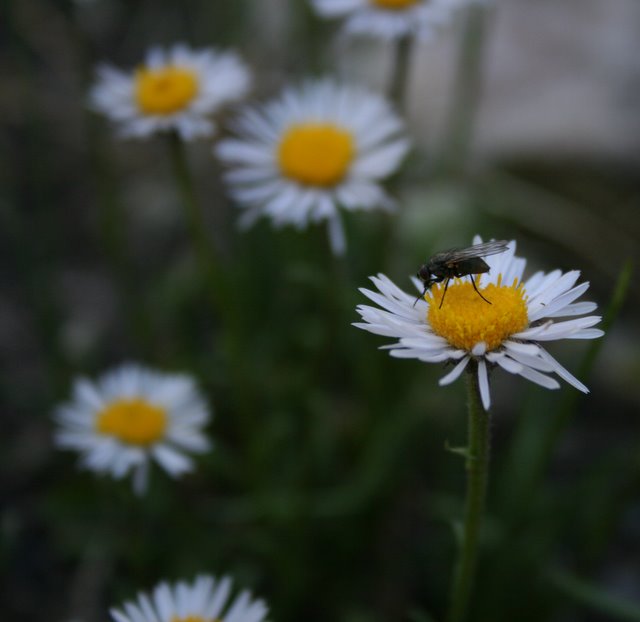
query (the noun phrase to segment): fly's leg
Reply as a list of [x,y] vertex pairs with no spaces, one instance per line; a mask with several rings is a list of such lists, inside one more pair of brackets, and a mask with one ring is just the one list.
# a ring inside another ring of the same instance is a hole
[[468,276],[470,276],[473,287],[476,292],[483,300],[489,304],[493,304],[483,296],[477,288],[472,274]]
[[439,307],[439,309],[441,309],[443,304],[447,289],[448,289],[449,281],[450,281],[450,277],[448,277],[445,283],[445,286]]

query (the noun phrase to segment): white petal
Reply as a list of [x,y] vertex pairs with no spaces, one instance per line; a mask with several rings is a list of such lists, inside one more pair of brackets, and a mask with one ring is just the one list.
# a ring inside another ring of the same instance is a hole
[[554,371],[550,364],[540,357],[540,348],[536,346],[537,350],[535,355],[525,353],[510,351],[507,350],[511,358],[521,365],[533,368],[539,371],[547,372]]
[[589,393],[588,388],[567,370],[553,357],[545,350],[541,348],[541,355],[546,361],[550,363],[556,373],[567,382],[584,393]]
[[605,334],[603,330],[597,329],[586,329],[584,330],[579,330],[566,336],[567,339],[593,339],[601,337]]
[[354,10],[363,6],[363,0],[312,0],[314,8],[320,15],[327,17],[337,17],[345,15]]
[[126,613],[129,618],[130,622],[146,622],[142,613],[136,604],[129,602],[125,602],[124,606]]
[[260,622],[265,619],[265,618],[268,613],[268,609],[263,601],[259,600],[254,601],[246,611],[242,622]]
[[531,327],[519,333],[512,335],[513,338],[519,339],[543,341],[555,340],[567,338],[582,329],[591,327],[601,321],[600,316],[589,316],[584,318],[580,318],[559,322],[550,321],[536,327]]
[[519,374],[522,369],[522,365],[505,355],[498,353],[489,353],[486,358],[489,362],[497,364],[504,369],[510,373],[515,374]]
[[145,622],[160,622],[153,608],[148,596],[145,594],[140,594],[138,598],[138,603],[141,610],[144,616]]
[[503,347],[511,353],[520,353],[527,354],[533,356],[537,356],[539,351],[539,347],[535,344],[528,343],[524,343],[508,339],[503,343]]
[[111,616],[114,620],[116,622],[131,622],[131,620],[124,613],[117,609],[113,608],[112,607],[109,611],[109,612]]
[[534,322],[541,318],[548,317],[554,314],[559,313],[567,306],[584,293],[589,288],[589,283],[585,282],[563,294],[553,299],[552,301],[545,305],[540,304],[535,312],[529,312],[529,321]]
[[160,616],[162,622],[171,622],[177,611],[177,604],[175,603],[172,591],[167,583],[163,582],[154,589],[153,597],[155,606]]
[[176,477],[193,469],[193,461],[188,457],[164,444],[153,446],[152,453],[153,456],[170,475]]
[[533,296],[530,303],[533,306],[541,304],[547,305],[557,297],[564,293],[573,287],[580,275],[580,271],[574,270],[563,274],[558,278],[551,280],[545,284],[546,286]]
[[524,284],[527,294],[531,300],[550,285],[558,280],[562,276],[562,272],[558,269],[546,274],[540,271],[531,276]]
[[278,179],[273,179],[262,184],[258,184],[251,186],[239,186],[233,189],[230,193],[231,197],[240,203],[244,203],[250,205],[256,204],[260,205],[265,203],[273,197],[287,190],[288,184],[284,183]]
[[597,304],[593,302],[579,302],[568,305],[559,311],[554,313],[546,313],[545,316],[550,318],[559,317],[566,317],[590,314],[597,309]]
[[535,383],[548,389],[558,389],[560,386],[556,380],[529,367],[523,366],[519,374],[525,378]]
[[145,461],[138,465],[134,472],[133,481],[133,488],[136,495],[140,496],[145,493],[148,486],[148,479],[149,473],[148,462]]
[[442,338],[438,336],[429,334],[424,334],[417,338],[407,337],[401,337],[401,343],[404,347],[433,351],[451,350],[451,346]]
[[209,603],[203,613],[203,618],[216,620],[222,617],[221,613],[226,603],[231,590],[231,580],[227,577],[223,577],[218,583],[216,587]]
[[192,614],[201,614],[207,606],[213,584],[213,580],[211,577],[197,576],[193,583],[189,597],[189,609]]
[[342,222],[339,215],[337,213],[328,219],[328,230],[329,238],[332,250],[335,256],[343,256],[346,251],[346,239]]
[[218,143],[215,148],[215,154],[224,161],[242,163],[253,165],[272,165],[274,156],[272,151],[260,145],[233,139],[226,139]]
[[471,358],[467,356],[461,359],[451,371],[439,380],[439,385],[442,386],[448,385],[458,379],[462,373],[466,368]]
[[490,407],[490,398],[489,383],[485,360],[481,359],[478,362],[478,375],[479,389],[482,402],[485,411],[488,411]]
[[414,306],[407,305],[408,300],[400,300],[396,297],[380,294],[364,288],[358,288],[361,293],[384,309],[388,310],[393,314],[408,320],[412,320],[421,324],[425,323],[423,318],[426,317],[426,304],[423,300],[416,313]]
[[237,597],[230,608],[225,617],[225,622],[243,622],[243,615],[250,602],[249,592],[243,591]]
[[448,353],[431,353],[427,351],[422,351],[414,349],[390,349],[389,353],[392,357],[409,359],[414,358],[424,362],[435,363],[444,362],[452,358]]
[[370,154],[357,160],[353,166],[352,171],[353,175],[371,179],[379,179],[387,176],[397,169],[399,162],[406,154],[409,148],[409,140],[403,139],[384,147],[371,152]]
[[397,331],[396,329],[385,324],[378,324],[366,322],[357,322],[352,324],[353,326],[367,331],[380,336],[391,337],[397,337]]

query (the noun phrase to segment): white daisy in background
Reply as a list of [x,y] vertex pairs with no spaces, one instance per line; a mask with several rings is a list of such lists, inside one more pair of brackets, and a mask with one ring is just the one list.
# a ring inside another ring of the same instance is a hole
[[174,375],[155,372],[130,363],[108,372],[94,382],[83,378],[76,380],[71,401],[59,407],[54,416],[59,428],[54,438],[59,447],[78,451],[81,455],[81,466],[99,473],[108,473],[118,480],[133,471],[134,490],[140,494],[146,489],[150,461],[155,460],[170,476],[177,477],[193,469],[193,461],[186,453],[204,453],[211,447],[203,431],[210,418],[208,409],[192,378],[184,375]]
[[250,88],[251,77],[248,69],[235,53],[218,51],[213,49],[193,50],[183,44],[176,44],[167,50],[155,46],[149,50],[143,63],[133,71],[125,72],[108,65],[98,67],[98,78],[90,94],[90,104],[92,108],[108,117],[117,127],[123,137],[146,137],[158,131],[175,131],[185,140],[213,135],[215,125],[211,118],[221,107],[245,96]]
[[428,37],[436,28],[450,20],[452,12],[463,4],[467,4],[474,0],[311,0],[313,7],[320,16],[327,18],[344,18],[344,34],[367,35],[389,40],[407,36],[416,36],[423,39]]
[[228,600],[231,590],[231,581],[227,576],[219,580],[213,576],[203,575],[196,577],[192,584],[182,581],[170,585],[164,581],[154,589],[152,594],[139,593],[136,601],[128,601],[119,609],[113,608],[110,613],[115,622],[262,622],[269,611],[262,600],[252,600],[250,592],[242,591],[233,601]]
[[[376,334],[399,339],[396,343],[386,346],[392,356],[400,358],[413,358],[430,363],[455,362],[454,368],[440,380],[440,385],[450,384],[460,376],[471,360],[477,361],[479,386],[484,409],[489,409],[490,399],[487,366],[497,366],[549,389],[556,389],[560,384],[548,373],[555,373],[577,389],[586,393],[588,389],[543,348],[539,343],[564,339],[593,339],[603,335],[603,331],[592,327],[600,321],[600,316],[584,316],[597,308],[593,302],[573,302],[589,288],[589,282],[576,285],[580,272],[575,270],[563,274],[559,269],[548,273],[538,272],[525,281],[521,280],[527,260],[515,256],[515,242],[511,241],[506,252],[483,258],[491,269],[489,273],[474,277],[478,289],[491,304],[482,299],[474,289],[470,277],[457,278],[449,283],[444,303],[440,305],[444,291],[444,283],[433,286],[423,299],[404,292],[382,274],[371,278],[379,292],[361,289],[362,293],[382,308],[360,305],[357,309],[364,322],[353,325]],[[421,294],[425,287],[417,278],[412,280]],[[481,243],[477,236],[473,244]]]
[[231,196],[246,210],[241,224],[250,225],[261,215],[269,216],[276,226],[290,224],[302,229],[312,222],[328,221],[331,245],[337,254],[344,252],[345,242],[338,207],[350,210],[394,209],[394,202],[382,188],[380,181],[397,170],[409,147],[403,122],[384,98],[363,88],[338,84],[328,79],[307,82],[300,87],[286,89],[281,96],[259,107],[248,107],[238,117],[232,127],[237,137],[219,141],[214,153],[231,169],[225,175]]

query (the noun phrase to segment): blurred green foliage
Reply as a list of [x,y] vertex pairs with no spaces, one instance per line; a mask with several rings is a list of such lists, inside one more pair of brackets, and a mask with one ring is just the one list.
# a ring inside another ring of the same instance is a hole
[[[0,213],[2,261],[2,397],[0,559],[4,585],[0,616],[8,620],[107,620],[107,608],[164,579],[191,577],[197,572],[228,573],[270,604],[272,620],[367,622],[440,619],[445,608],[455,546],[451,525],[462,514],[463,461],[444,447],[464,444],[464,399],[460,385],[438,388],[439,367],[395,360],[375,349],[385,341],[351,327],[368,276],[382,271],[401,284],[433,250],[468,243],[473,234],[518,240],[520,253],[541,269],[580,267],[592,286],[589,297],[606,309],[619,279],[630,279],[625,262],[638,258],[638,168],[601,158],[597,161],[517,158],[486,162],[449,175],[437,169],[438,156],[420,145],[393,184],[402,206],[397,215],[347,215],[347,258],[332,258],[323,228],[275,231],[265,222],[239,233],[208,144],[187,146],[197,191],[227,285],[211,304],[211,283],[197,270],[163,140],[118,143],[104,123],[86,110],[86,93],[95,63],[106,60],[131,67],[150,44],[186,40],[195,45],[235,46],[257,70],[257,95],[273,94],[284,82],[311,72],[331,72],[332,28],[316,19],[301,0],[273,3],[285,41],[259,33],[258,2],[150,1],[5,2],[1,10],[3,87],[0,99],[3,120]],[[638,291],[621,284],[604,350],[581,371],[593,394],[580,397],[568,386],[552,394],[496,373],[492,478],[479,575],[469,619],[479,622],[638,619],[638,608],[617,608],[599,594],[611,589],[622,598],[640,599],[638,378],[638,327]],[[199,460],[197,473],[175,483],[156,470],[148,496],[136,500],[128,485],[76,471],[75,457],[52,448],[50,412],[67,395],[76,374],[95,375],[124,360],[137,360],[151,367],[194,374],[213,407],[213,452]],[[562,358],[574,370],[588,355],[589,344],[563,344]]]

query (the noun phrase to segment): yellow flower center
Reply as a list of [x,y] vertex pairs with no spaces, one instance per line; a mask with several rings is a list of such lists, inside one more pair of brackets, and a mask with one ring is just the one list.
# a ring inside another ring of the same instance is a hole
[[447,290],[443,305],[439,308],[444,290],[443,283],[432,287],[425,297],[429,305],[427,320],[434,332],[444,338],[454,347],[469,351],[480,342],[484,342],[488,351],[496,349],[511,335],[521,331],[528,326],[528,318],[525,292],[523,286],[516,281],[510,286],[502,286],[500,277],[496,285],[490,284],[481,290],[482,294],[491,304],[482,299],[474,289],[471,283],[458,280],[451,282]]
[[159,69],[149,69],[143,66],[137,70],[135,76],[135,95],[136,101],[141,111],[146,114],[169,115],[183,109],[191,102],[198,92],[198,80],[196,74],[191,70],[175,66],[167,66]]
[[413,5],[417,4],[420,0],[369,0],[373,5],[381,8],[393,10],[402,10]]
[[355,154],[354,140],[351,133],[339,127],[329,123],[306,123],[292,126],[286,131],[278,147],[278,160],[282,173],[289,178],[304,184],[326,187],[336,185],[346,174]]
[[167,415],[165,409],[152,404],[141,398],[128,398],[114,401],[103,409],[98,415],[96,423],[96,429],[100,434],[113,436],[125,443],[146,446],[152,444],[163,437],[167,424]]

